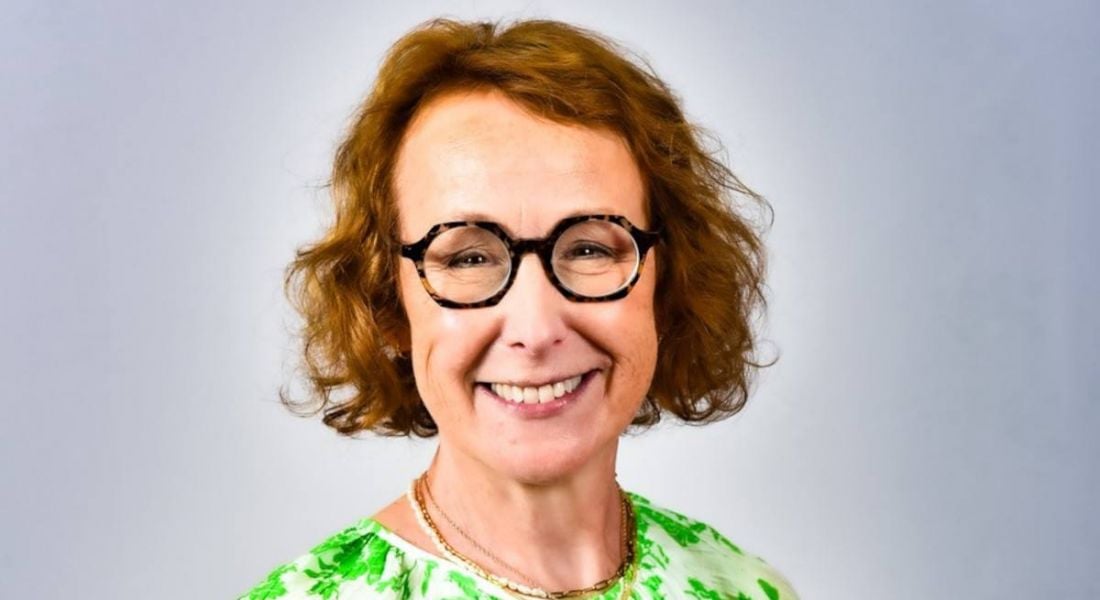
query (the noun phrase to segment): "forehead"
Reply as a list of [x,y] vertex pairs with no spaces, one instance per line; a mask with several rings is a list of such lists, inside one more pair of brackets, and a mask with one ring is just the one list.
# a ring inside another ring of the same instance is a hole
[[513,235],[528,237],[542,236],[561,218],[574,214],[608,213],[621,214],[640,226],[647,226],[642,178],[623,138],[609,131],[559,124],[532,115],[497,91],[449,93],[432,101],[411,121],[401,146],[395,170],[394,189],[399,210],[402,237],[407,241],[421,237],[435,223],[476,218],[496,221]]

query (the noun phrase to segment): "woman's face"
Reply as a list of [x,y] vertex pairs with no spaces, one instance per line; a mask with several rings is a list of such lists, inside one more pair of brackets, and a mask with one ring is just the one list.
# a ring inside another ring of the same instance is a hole
[[[635,287],[625,298],[609,302],[579,303],[568,300],[551,284],[535,254],[524,255],[511,288],[496,306],[470,309],[441,308],[424,290],[412,261],[400,259],[399,286],[410,325],[411,356],[419,393],[439,427],[441,444],[505,476],[528,482],[546,482],[568,475],[592,460],[612,460],[619,436],[631,421],[648,389],[654,372],[657,347],[653,301],[657,258],[651,249]],[[434,224],[458,220],[497,221],[512,238],[543,238],[561,218],[576,214],[621,214],[639,227],[648,228],[641,176],[624,141],[612,133],[557,124],[533,117],[498,92],[461,92],[437,97],[419,112],[406,133],[394,173],[402,242],[419,241]],[[584,375],[581,385],[562,401],[521,405],[497,395],[489,384],[551,384]]]

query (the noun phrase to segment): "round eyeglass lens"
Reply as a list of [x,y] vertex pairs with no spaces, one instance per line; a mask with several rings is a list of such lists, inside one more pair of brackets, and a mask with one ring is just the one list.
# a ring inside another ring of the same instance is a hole
[[611,294],[626,286],[634,276],[639,266],[639,252],[636,242],[627,230],[616,223],[600,220],[590,220],[577,223],[565,230],[553,248],[552,263],[556,276],[565,287],[579,295],[589,297],[599,297]]
[[428,282],[437,295],[457,303],[472,303],[482,301],[496,294],[508,279],[511,263],[509,252],[503,241],[490,231],[477,226],[461,226],[445,231],[432,240],[424,255],[424,273]]

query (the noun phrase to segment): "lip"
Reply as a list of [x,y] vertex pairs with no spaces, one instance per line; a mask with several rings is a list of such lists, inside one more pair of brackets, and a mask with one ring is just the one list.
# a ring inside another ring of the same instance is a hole
[[[539,382],[534,382],[530,380],[524,381],[506,381],[502,380],[496,381],[483,381],[478,383],[499,383],[522,387],[541,387],[545,385],[551,385],[557,382],[561,382],[572,378],[578,375],[575,371],[567,375],[554,376],[544,379]],[[589,369],[591,370],[579,373],[582,376],[595,369]]]
[[476,389],[479,393],[484,394],[520,418],[531,419],[539,419],[551,417],[561,413],[576,403],[587,389],[590,382],[601,372],[598,368],[585,373],[582,377],[581,381],[574,390],[560,397],[544,403],[529,404],[525,403],[517,403],[500,397],[486,384],[477,384]]

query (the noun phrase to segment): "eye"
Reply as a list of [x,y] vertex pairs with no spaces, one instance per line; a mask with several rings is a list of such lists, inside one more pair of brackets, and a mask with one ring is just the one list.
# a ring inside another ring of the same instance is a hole
[[570,259],[599,258],[605,258],[614,256],[614,252],[610,249],[600,244],[589,242],[574,244],[564,253],[564,257]]
[[479,252],[473,251],[465,251],[449,256],[445,262],[446,268],[451,269],[451,268],[460,269],[477,267],[486,265],[494,262],[491,257]]

